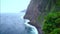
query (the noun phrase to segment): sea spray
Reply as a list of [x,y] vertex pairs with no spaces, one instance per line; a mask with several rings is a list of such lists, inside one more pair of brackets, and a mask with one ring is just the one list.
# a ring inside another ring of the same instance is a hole
[[33,30],[29,32],[32,34],[38,34],[38,31],[36,27],[32,25],[31,25],[27,23],[31,21],[27,19],[24,19],[24,20],[26,26],[31,28]]

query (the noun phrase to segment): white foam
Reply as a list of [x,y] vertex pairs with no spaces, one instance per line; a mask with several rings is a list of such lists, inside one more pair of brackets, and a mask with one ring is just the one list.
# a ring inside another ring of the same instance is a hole
[[27,23],[31,21],[27,19],[23,20],[25,21],[25,25],[32,28],[34,30],[32,31],[34,34],[38,34],[38,31],[36,27],[29,24]]

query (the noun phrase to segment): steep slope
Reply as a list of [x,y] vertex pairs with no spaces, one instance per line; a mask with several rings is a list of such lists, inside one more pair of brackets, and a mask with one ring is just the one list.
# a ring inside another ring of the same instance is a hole
[[[41,30],[44,19],[44,16],[48,14],[50,11],[48,10],[52,7],[50,6],[53,6],[54,3],[53,0],[31,0],[31,1],[27,9],[26,15],[24,17],[25,19],[29,19],[31,21],[28,23],[34,26],[38,29],[39,34],[42,34],[42,30]],[[52,2],[51,3],[51,1],[52,1]]]

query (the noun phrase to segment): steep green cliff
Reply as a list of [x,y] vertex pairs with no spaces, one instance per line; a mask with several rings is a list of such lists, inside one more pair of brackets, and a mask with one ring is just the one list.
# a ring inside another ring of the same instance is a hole
[[[60,0],[55,0],[57,1],[54,0],[53,3],[55,1],[54,5],[56,6],[53,7],[49,10],[50,12],[47,16],[46,15],[44,20],[46,21],[44,21],[42,31],[43,29],[44,34],[60,34]],[[51,9],[53,8],[53,10]],[[54,7],[55,7],[55,8],[54,9]]]
[[25,19],[29,19],[31,21],[28,23],[36,27],[39,33],[40,34],[42,34],[42,29],[44,25],[45,19],[44,20],[45,16],[46,16],[50,13],[54,12],[52,13],[56,12],[60,12],[60,8],[59,10],[60,4],[60,0],[31,0],[31,1],[27,9],[26,15],[24,17]]
[[[43,11],[41,12],[42,14],[40,16],[38,16],[38,20],[40,23],[41,24],[41,28],[43,26],[43,21],[45,20],[43,18],[51,12],[54,12],[56,6],[56,0],[48,0],[47,4],[45,4],[46,5],[45,8],[42,9]],[[43,6],[44,7],[44,6]],[[40,10],[40,9],[39,10]],[[43,20],[42,19],[43,19]],[[41,22],[42,21],[42,22]]]

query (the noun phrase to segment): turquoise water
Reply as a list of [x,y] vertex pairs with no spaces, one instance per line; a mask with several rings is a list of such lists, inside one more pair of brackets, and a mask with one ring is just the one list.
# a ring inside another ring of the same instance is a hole
[[38,34],[38,33],[37,29],[33,26],[27,23],[30,22],[28,19],[23,19],[24,16],[26,12],[22,11],[24,12],[16,13],[4,13],[0,14],[0,34]]

